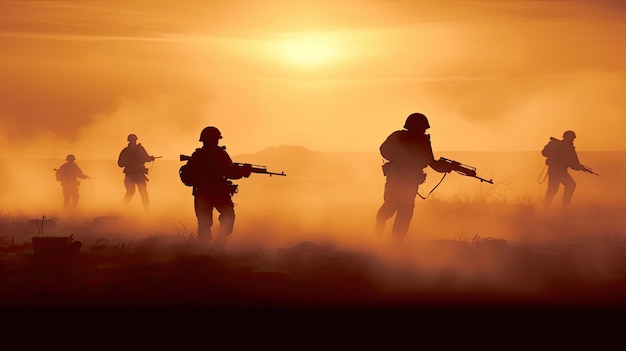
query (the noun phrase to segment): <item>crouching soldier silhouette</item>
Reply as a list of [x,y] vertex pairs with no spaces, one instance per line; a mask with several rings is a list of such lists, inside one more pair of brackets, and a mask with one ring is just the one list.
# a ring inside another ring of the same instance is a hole
[[558,190],[561,183],[564,187],[562,202],[562,208],[567,208],[569,205],[576,187],[576,183],[573,178],[568,172],[568,168],[595,174],[591,169],[581,164],[573,143],[576,135],[573,131],[568,130],[563,133],[562,140],[551,137],[549,142],[545,145],[541,152],[546,159],[546,164],[548,168],[548,185],[544,200],[544,204],[546,207],[550,205]]
[[386,181],[384,189],[384,202],[377,212],[375,229],[377,233],[383,233],[386,221],[395,215],[392,231],[393,241],[399,241],[406,236],[414,211],[415,198],[418,193],[418,186],[425,182],[426,176],[424,169],[429,166],[436,171],[442,173],[451,172],[452,168],[449,164],[441,160],[435,160],[431,146],[430,135],[424,132],[430,127],[427,117],[420,113],[413,113],[406,119],[403,130],[398,130],[389,135],[379,148],[382,156],[388,161],[383,166],[383,172],[386,177]]
[[[233,184],[229,179],[238,179],[251,176],[251,166],[239,166],[233,162],[226,150],[226,146],[218,146],[219,141],[222,137],[221,133],[216,127],[210,126],[202,129],[199,140],[204,144],[201,148],[196,149],[187,160],[187,164],[181,167],[180,176],[185,184],[193,187],[192,193],[194,197],[194,207],[198,225],[198,237],[199,241],[207,243],[214,239],[211,228],[213,224],[213,209],[219,213],[219,228],[213,244],[215,248],[220,249],[224,247],[227,238],[233,231],[235,218],[234,205],[232,197],[237,191],[237,185]],[[185,160],[183,155],[180,160]]]
[[55,169],[56,173],[56,180],[60,182],[62,187],[64,200],[63,205],[64,210],[71,213],[76,209],[79,198],[79,191],[80,181],[77,179],[87,179],[89,177],[83,173],[81,169],[75,162],[76,158],[73,154],[69,154],[66,158],[67,162],[63,164],[57,169]]

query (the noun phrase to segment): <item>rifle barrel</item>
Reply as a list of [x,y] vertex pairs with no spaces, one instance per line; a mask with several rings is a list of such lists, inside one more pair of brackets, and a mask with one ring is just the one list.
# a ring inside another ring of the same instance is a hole
[[252,168],[251,171],[253,173],[267,174],[271,176],[272,175],[286,176],[287,175],[283,172],[279,173],[268,171],[264,168]]
[[283,172],[285,171],[281,171],[281,173],[269,172],[267,173],[271,176],[270,177],[273,175],[281,176],[285,176],[287,175]]
[[483,181],[488,183],[493,184],[493,181],[491,179],[489,180],[476,176],[474,177],[478,178],[482,183]]

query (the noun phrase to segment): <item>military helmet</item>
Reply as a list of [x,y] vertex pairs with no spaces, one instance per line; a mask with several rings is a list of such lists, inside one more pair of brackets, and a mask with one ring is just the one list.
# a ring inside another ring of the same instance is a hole
[[220,131],[216,127],[210,126],[203,129],[200,135],[199,141],[206,141],[213,140],[222,139],[222,136]]
[[127,138],[127,141],[136,140],[139,138],[134,134],[129,134]]
[[563,133],[563,137],[564,139],[568,139],[572,140],[576,138],[576,134],[572,130],[568,130]]
[[404,127],[405,129],[410,130],[414,129],[418,130],[422,129],[425,130],[431,127],[430,126],[427,118],[424,114],[418,113],[413,113],[407,117]]
[[66,161],[68,161],[72,162],[76,160],[76,157],[72,154],[68,154],[66,158]]

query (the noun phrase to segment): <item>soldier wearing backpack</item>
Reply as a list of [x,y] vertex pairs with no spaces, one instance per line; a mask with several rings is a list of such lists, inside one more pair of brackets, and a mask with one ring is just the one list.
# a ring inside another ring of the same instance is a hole
[[563,184],[564,188],[562,203],[563,208],[567,208],[569,205],[576,187],[576,183],[573,178],[568,172],[568,168],[593,173],[589,168],[580,163],[577,153],[573,144],[576,135],[572,130],[568,130],[563,133],[563,139],[561,140],[551,137],[549,142],[544,147],[541,153],[546,159],[546,164],[548,168],[548,185],[544,200],[544,206],[550,206],[561,184]]
[[125,174],[124,181],[126,192],[124,196],[124,204],[129,204],[137,189],[140,195],[143,207],[147,213],[149,204],[149,196],[147,190],[147,183],[148,179],[146,175],[149,169],[144,166],[144,163],[154,161],[156,157],[148,154],[145,148],[139,143],[137,143],[138,137],[134,134],[129,134],[127,138],[128,144],[120,153],[118,157],[118,166],[124,169],[123,172]]
[[203,242],[209,242],[214,238],[211,228],[213,224],[213,209],[219,213],[219,227],[214,243],[216,248],[221,249],[225,244],[227,237],[232,233],[235,219],[234,206],[232,197],[237,190],[237,185],[233,184],[229,179],[239,179],[243,177],[249,177],[251,173],[251,166],[239,166],[232,161],[224,146],[218,146],[219,141],[222,137],[221,133],[216,127],[210,126],[203,129],[199,139],[204,145],[200,148],[196,149],[188,160],[186,165],[182,166],[180,172],[181,179],[185,184],[193,187],[194,205],[195,212],[198,222],[198,239]]
[[75,162],[76,158],[73,154],[69,154],[66,158],[67,162],[63,164],[56,170],[55,179],[60,182],[62,187],[64,200],[63,204],[64,210],[70,212],[74,211],[77,206],[79,195],[79,191],[80,181],[77,179],[85,179],[90,178],[84,174],[80,167]]
[[384,201],[376,215],[375,231],[383,234],[386,221],[395,216],[392,228],[392,237],[397,243],[406,236],[413,215],[415,198],[418,193],[418,187],[426,180],[425,168],[429,167],[440,173],[448,173],[452,171],[452,165],[441,160],[434,160],[430,137],[426,132],[430,127],[427,117],[420,113],[413,113],[406,118],[404,129],[393,132],[389,135],[379,148],[381,155],[388,161],[383,166],[383,172],[386,177],[383,197]]

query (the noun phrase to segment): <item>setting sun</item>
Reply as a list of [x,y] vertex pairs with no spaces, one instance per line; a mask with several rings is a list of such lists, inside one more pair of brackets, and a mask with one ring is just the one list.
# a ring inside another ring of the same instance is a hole
[[323,64],[337,57],[339,53],[338,45],[332,38],[319,35],[310,35],[308,36],[296,37],[277,42],[275,52],[280,58],[290,63],[303,66],[310,66]]

